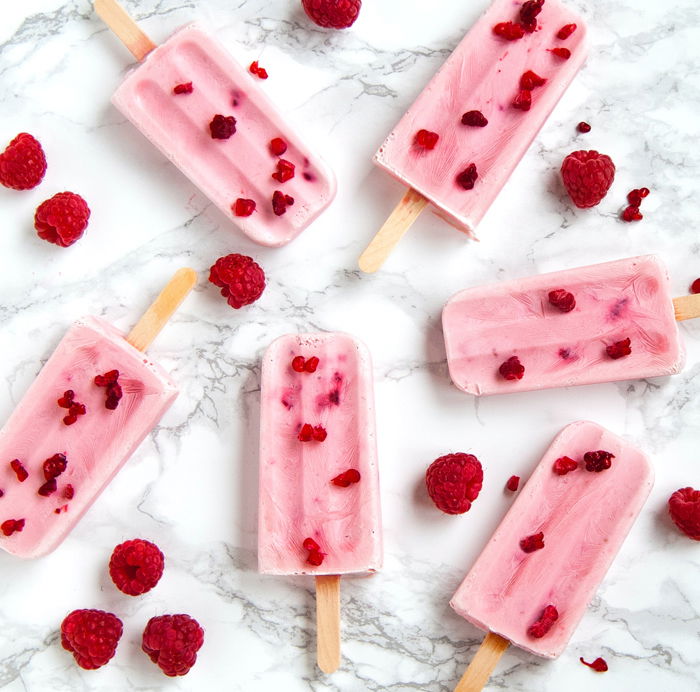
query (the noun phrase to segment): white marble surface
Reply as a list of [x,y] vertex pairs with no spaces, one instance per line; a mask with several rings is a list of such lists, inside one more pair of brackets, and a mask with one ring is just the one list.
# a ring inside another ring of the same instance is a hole
[[[689,359],[684,373],[672,378],[474,400],[450,385],[438,316],[445,299],[464,286],[653,251],[668,263],[677,295],[699,274],[700,7],[695,0],[572,0],[590,24],[591,57],[479,228],[480,243],[471,242],[430,214],[424,214],[380,274],[361,276],[355,258],[401,195],[400,186],[369,164],[376,147],[487,3],[367,0],[356,26],[342,34],[318,29],[306,21],[295,0],[145,0],[126,4],[156,42],[193,17],[208,20],[242,63],[258,58],[271,74],[263,88],[335,168],[340,194],[328,212],[290,246],[272,251],[248,242],[110,106],[109,96],[132,60],[83,0],[4,1],[0,26],[0,139],[3,145],[22,130],[34,133],[46,148],[50,169],[41,187],[22,193],[0,188],[0,420],[5,420],[73,318],[98,313],[127,330],[176,267],[191,265],[202,273],[199,286],[149,352],[181,383],[181,397],[57,552],[31,563],[0,554],[0,688],[30,690],[451,690],[483,635],[452,612],[446,602],[511,502],[502,489],[511,473],[526,477],[557,430],[573,420],[588,417],[635,441],[653,457],[658,475],[653,493],[563,657],[552,663],[515,650],[506,653],[487,689],[560,691],[667,690],[690,692],[700,689],[700,545],[679,534],[666,516],[666,498],[678,487],[698,485],[700,323],[681,325]],[[374,357],[386,551],[385,570],[372,578],[343,580],[343,668],[326,678],[315,667],[314,597],[309,579],[261,577],[256,570],[257,445],[260,355],[273,338],[284,332],[312,330],[348,330],[368,343]],[[165,612],[189,612],[208,633],[197,664],[186,678],[170,680],[138,648],[146,619]],[[122,617],[126,630],[114,661],[97,672],[82,671],[59,645],[58,626],[67,612],[81,606],[108,609]],[[477,454],[485,466],[485,487],[469,514],[454,518],[436,512],[423,492],[423,471],[436,456],[459,449]],[[597,148],[613,157],[619,171],[609,196],[594,210],[578,211],[569,204],[555,174],[564,155],[577,148]],[[105,568],[113,545],[136,535],[154,540],[166,553],[166,573],[155,591],[141,598],[127,598],[113,588]],[[44,199],[65,188],[84,194],[93,211],[88,234],[69,250],[39,240],[32,228],[33,209]],[[261,301],[239,312],[230,309],[206,280],[207,268],[223,253],[253,254],[268,273],[269,285]],[[629,188],[651,187],[638,225],[617,220]],[[577,661],[605,656],[611,670],[599,676]],[[587,136],[574,131],[581,118],[594,126]]]

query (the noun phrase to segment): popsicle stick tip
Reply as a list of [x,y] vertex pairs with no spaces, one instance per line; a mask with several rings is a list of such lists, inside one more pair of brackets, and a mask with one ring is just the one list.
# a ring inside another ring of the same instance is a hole
[[489,631],[463,676],[455,688],[454,692],[480,692],[486,684],[503,654],[510,644],[509,640]]
[[122,6],[115,0],[94,0],[93,7],[97,14],[121,41],[137,60],[141,61],[157,46],[150,39],[139,27]]
[[700,294],[694,294],[685,296],[679,297],[673,299],[675,318],[678,321],[682,321],[695,318],[700,317]]
[[336,671],[340,665],[340,575],[318,575],[316,579],[317,621],[317,663],[322,672],[330,674]]

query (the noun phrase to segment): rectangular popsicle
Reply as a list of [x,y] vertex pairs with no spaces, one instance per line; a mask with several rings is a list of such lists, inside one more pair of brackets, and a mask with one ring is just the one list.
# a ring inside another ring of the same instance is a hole
[[[259,501],[259,568],[262,573],[330,575],[374,572],[382,566],[382,541],[371,362],[366,347],[350,336],[342,333],[285,335],[273,342],[264,356],[261,383],[261,407]],[[315,560],[303,543],[312,538],[324,555],[320,564],[310,564]],[[291,362],[300,356],[312,372],[295,370]],[[342,474],[352,482],[344,486],[331,481]],[[315,429],[307,442],[304,425]],[[359,471],[359,480],[354,482],[349,470]]]
[[[657,256],[648,255],[545,274],[462,291],[450,299],[443,310],[442,319],[450,377],[459,389],[477,395],[514,392],[667,375],[679,372],[684,364],[684,350],[677,328],[667,271]],[[571,308],[565,293],[571,294],[575,305]]]
[[[0,532],[0,547],[21,558],[40,557],[56,548],[155,425],[177,396],[177,388],[166,373],[125,340],[124,335],[103,320],[89,317],[74,324],[65,335],[0,432],[0,524],[5,529],[12,529],[3,522],[25,520],[22,529],[6,535]],[[94,378],[117,369],[122,396],[114,410],[106,408],[108,388],[95,385]],[[63,423],[70,411],[56,402],[70,389],[74,394],[74,401],[85,406],[86,412],[71,424]],[[17,459],[28,475],[22,482],[23,471],[16,472],[10,464]],[[65,456],[65,470],[50,481],[63,462],[53,455]],[[54,472],[48,472],[44,462],[54,457]]]
[[[142,63],[128,75],[112,97],[113,104],[231,220],[254,241],[266,246],[279,246],[289,242],[308,226],[331,202],[335,194],[335,182],[332,172],[297,136],[253,79],[213,37],[194,24],[180,29],[163,44],[150,52]],[[216,138],[210,126],[216,115],[230,120]],[[103,1],[95,5],[105,20],[104,6],[112,7],[115,3]],[[254,212],[244,204],[236,205],[238,199],[255,202]],[[224,130],[232,124],[236,130],[231,134]],[[175,93],[177,85],[189,85]],[[271,142],[278,139],[277,148]]]
[[[642,507],[653,485],[653,472],[650,462],[640,450],[595,423],[580,420],[565,427],[555,439],[450,602],[456,612],[478,627],[501,636],[521,648],[540,656],[554,658],[562,653]],[[558,614],[550,629],[538,637],[528,631],[548,606],[554,606]],[[613,455],[608,468],[598,471],[587,470],[584,454],[603,450]],[[521,548],[520,540],[542,532],[544,547],[527,553]],[[555,461],[566,456],[578,463],[578,467],[563,476],[553,470]]]

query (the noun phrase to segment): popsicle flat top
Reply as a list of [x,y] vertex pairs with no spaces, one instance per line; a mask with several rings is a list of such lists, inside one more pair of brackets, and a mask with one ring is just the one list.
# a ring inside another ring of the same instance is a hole
[[[546,0],[538,19],[538,29],[511,42],[494,34],[493,27],[498,23],[517,20],[522,3],[511,0],[496,0],[484,13],[418,97],[375,154],[374,162],[404,184],[418,191],[430,201],[441,216],[461,230],[470,233],[480,221],[581,66],[586,56],[586,27],[580,17],[556,0]],[[529,70],[546,79],[547,83],[531,91],[531,108],[526,112],[513,107],[513,102],[520,90],[520,77]],[[421,128],[439,134],[439,139],[433,150],[425,150],[413,141]],[[457,183],[457,175],[473,162],[479,175],[470,191]],[[464,125],[460,119],[468,111],[480,111],[489,123],[483,127]],[[564,41],[555,36],[563,25],[577,24],[576,30]],[[572,53],[568,60],[558,57],[547,49],[566,48]]]
[[[499,634],[521,648],[543,657],[554,658],[562,653],[643,505],[653,485],[653,472],[650,462],[640,450],[595,423],[580,420],[564,428],[555,439],[450,602],[455,611],[480,628]],[[541,639],[528,635],[528,628],[540,618],[544,608],[551,604],[558,610],[558,619]],[[610,468],[598,472],[585,470],[583,459],[586,452],[601,450],[614,454]],[[543,532],[544,548],[527,553],[519,546],[522,538]],[[578,468],[564,475],[555,474],[553,463],[564,455],[578,462]]]
[[[253,240],[263,245],[278,246],[289,242],[310,224],[331,202],[335,194],[335,181],[332,172],[296,135],[253,79],[212,36],[196,25],[187,25],[153,51],[126,78],[113,96],[113,104],[220,208],[222,212]],[[214,139],[209,126],[216,115],[235,118],[235,132],[227,139]],[[255,201],[256,207],[250,216],[237,216],[231,209],[238,198]],[[272,200],[275,190],[294,199],[281,216],[274,213]],[[294,164],[294,177],[283,182],[273,178],[281,159]],[[288,146],[280,156],[272,153],[269,142],[280,137]],[[176,86],[189,83],[193,86],[190,93],[173,93]]]
[[[75,323],[67,332],[0,432],[0,488],[4,493],[0,500],[0,524],[10,519],[25,521],[22,530],[7,536],[0,532],[0,547],[19,557],[28,558],[44,555],[57,547],[157,422],[177,396],[177,389],[167,373],[126,341],[121,333],[102,320],[90,317]],[[106,408],[106,387],[96,386],[94,378],[115,369],[119,371],[118,382],[122,390],[122,397],[114,411]],[[66,469],[56,477],[56,489],[44,495],[37,492],[47,481],[43,462],[57,454],[65,455]],[[62,421],[69,411],[56,403],[67,390],[73,390],[75,401],[85,405],[86,413],[68,426]],[[21,482],[10,462],[18,460],[29,476]]]
[[[677,373],[683,368],[684,352],[675,318],[667,271],[658,258],[649,255],[545,274],[462,291],[449,300],[443,311],[442,318],[449,370],[454,384],[464,391],[476,395],[524,391],[564,386],[642,378]],[[565,312],[549,302],[549,293],[560,288],[575,297],[575,309]],[[516,356],[525,370],[521,379],[505,379],[500,370],[502,363]],[[618,358],[610,357],[607,348],[629,337],[631,354]]]
[[[263,358],[261,395],[259,530],[259,570],[271,574],[338,574],[375,572],[382,564],[382,541],[371,362],[367,348],[349,335],[338,333],[285,335],[271,344]],[[314,566],[307,561],[309,554],[303,545],[306,538],[312,538],[326,555],[320,565]],[[298,439],[304,424],[322,427],[328,436],[322,441]],[[306,359],[319,358],[314,372],[295,372],[291,362],[299,355]],[[360,480],[344,487],[331,483],[332,479],[350,469],[359,470]]]

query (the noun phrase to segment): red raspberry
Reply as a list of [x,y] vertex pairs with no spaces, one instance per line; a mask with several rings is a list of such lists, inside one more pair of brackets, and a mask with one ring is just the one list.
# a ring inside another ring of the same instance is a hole
[[284,159],[278,159],[276,171],[272,174],[272,178],[281,183],[283,183],[295,177],[295,165],[292,163]]
[[528,0],[520,7],[519,17],[521,22],[526,30],[531,33],[535,31],[537,27],[537,23],[536,18],[542,10],[545,0]]
[[563,289],[556,289],[548,292],[548,298],[549,302],[552,306],[556,307],[562,312],[566,313],[572,311],[576,305],[574,294]]
[[242,198],[238,198],[232,207],[232,210],[236,216],[241,217],[247,217],[251,215],[255,210],[256,206],[256,202],[251,199]]
[[24,518],[20,519],[10,519],[3,521],[0,525],[0,529],[5,536],[9,536],[16,532],[20,532],[23,530],[25,523],[25,519]]
[[213,118],[209,125],[210,133],[212,138],[225,140],[231,137],[236,131],[236,119],[232,116],[224,116],[220,114],[216,114]]
[[579,132],[583,133],[587,133],[591,131],[591,125],[584,121],[582,121],[578,123],[577,128]]
[[161,669],[166,675],[173,677],[187,674],[196,661],[197,653],[204,642],[204,631],[196,620],[185,614],[155,616],[150,619],[143,633],[142,649]]
[[606,351],[607,355],[612,359],[618,359],[627,356],[631,354],[631,342],[630,337],[607,346]]
[[24,482],[28,477],[29,473],[19,459],[15,459],[10,462],[10,467],[15,473],[19,482]]
[[90,215],[90,210],[84,199],[75,193],[66,191],[57,194],[45,201],[36,209],[34,223],[39,236],[43,239],[63,247],[68,247],[81,238],[87,226]]
[[361,0],[302,0],[303,7],[307,15],[313,22],[322,27],[327,28],[343,29],[351,26],[357,19],[361,6]]
[[262,269],[251,257],[239,254],[230,254],[216,260],[210,271],[209,281],[215,285],[221,288],[221,294],[226,297],[229,305],[236,309],[253,303],[261,296],[265,288],[265,275]]
[[307,360],[304,365],[304,370],[309,373],[314,373],[316,370],[320,362],[318,357],[313,356]]
[[287,211],[287,207],[294,204],[294,198],[281,192],[278,190],[273,193],[272,204],[273,212],[278,216],[284,215]]
[[475,183],[478,178],[477,168],[475,163],[470,163],[466,168],[459,173],[456,179],[457,182],[460,187],[466,190],[470,190],[474,188]]
[[17,190],[27,190],[36,187],[42,180],[45,174],[47,166],[45,155],[40,143],[31,135],[27,133],[20,133],[10,143],[0,157],[0,182],[3,186]]
[[554,472],[558,475],[565,475],[570,472],[575,470],[578,468],[578,464],[579,463],[567,456],[564,456],[559,458],[554,462],[553,467]]
[[675,491],[670,497],[668,503],[670,516],[676,525],[684,534],[693,539],[700,541],[700,490],[696,490],[690,487],[686,487]]
[[361,480],[361,476],[359,471],[355,469],[348,469],[348,470],[331,479],[331,483],[340,487],[347,487]]
[[163,574],[164,566],[164,555],[154,543],[140,539],[133,539],[120,544],[114,548],[109,564],[109,572],[113,582],[119,590],[126,594],[134,596],[143,594],[155,587]]
[[303,548],[308,551],[308,554],[306,562],[314,566],[320,566],[325,558],[326,553],[322,552],[317,542],[312,538],[309,537],[303,540]]
[[596,658],[593,662],[589,663],[584,660],[583,657],[580,657],[580,662],[598,672],[607,672],[608,668],[607,662],[601,657]]
[[692,284],[691,283],[690,291],[692,294],[696,294],[700,293],[700,278],[694,280]]
[[313,426],[307,423],[303,424],[298,434],[297,438],[299,441],[306,442],[313,440]]
[[461,118],[462,124],[473,127],[485,127],[488,123],[488,121],[481,111],[476,110],[472,110],[464,113]]
[[281,156],[286,152],[288,147],[287,143],[283,139],[278,137],[271,140],[269,144],[269,148],[271,153],[276,156]]
[[553,49],[547,49],[552,53],[559,58],[563,60],[568,60],[571,56],[571,51],[567,48],[562,47],[558,47]]
[[577,25],[574,23],[568,24],[561,27],[557,34],[557,38],[561,40],[565,40],[577,29]]
[[520,380],[524,375],[525,369],[517,356],[512,356],[500,365],[499,372],[504,379],[509,380]]
[[123,630],[122,621],[114,615],[100,610],[90,609],[82,609],[71,612],[63,621],[61,625],[61,640],[63,648],[73,653],[75,659],[80,667],[90,670],[99,668],[107,663],[114,655]]
[[547,81],[547,79],[539,76],[530,69],[521,75],[520,82],[520,88],[523,90],[531,91],[538,87],[543,86]]
[[51,478],[41,485],[37,492],[40,496],[47,497],[53,494],[57,489],[57,482],[55,478]]
[[454,453],[437,458],[426,470],[426,484],[428,493],[438,509],[449,514],[462,514],[469,510],[473,501],[477,498],[482,487],[483,479],[483,472],[481,464],[474,455],[462,453]]
[[521,89],[518,93],[514,99],[512,103],[513,108],[521,110],[526,111],[530,110],[532,101],[532,96],[530,90]]
[[584,453],[584,461],[586,470],[592,472],[601,472],[611,467],[613,461],[610,461],[616,457],[612,453],[603,450],[593,451]]
[[193,92],[193,82],[186,82],[188,83],[183,83],[176,85],[173,89],[173,94],[189,94]]
[[65,454],[58,453],[46,459],[43,464],[43,470],[44,476],[47,481],[54,479],[61,475],[67,469],[67,460]]
[[540,638],[547,634],[555,622],[558,618],[558,612],[555,606],[551,605],[547,605],[544,609],[539,619],[528,628],[527,632],[531,637]]
[[570,154],[564,159],[561,169],[562,178],[567,191],[575,205],[580,208],[588,208],[597,205],[605,196],[613,182],[615,173],[615,166],[609,157],[594,150],[587,151],[581,150]]
[[495,25],[492,30],[494,34],[509,41],[517,40],[523,37],[526,29],[519,23],[515,23],[508,21],[510,22],[502,22]]
[[315,441],[322,442],[327,438],[327,433],[326,429],[322,426],[318,425],[313,428],[313,438]]
[[434,149],[439,139],[439,135],[436,133],[425,129],[421,129],[414,135],[414,144],[418,147],[428,150]]
[[508,480],[506,484],[506,489],[512,492],[514,492],[518,490],[520,478],[521,477],[513,475]]
[[520,547],[525,553],[529,553],[545,548],[544,537],[543,531],[536,534],[528,536],[520,540]]
[[639,221],[643,219],[643,216],[640,212],[639,206],[633,205],[628,205],[624,210],[621,216],[622,219],[627,222]]
[[249,67],[249,71],[260,79],[264,80],[268,78],[268,74],[265,68],[260,67],[257,60],[251,63]]

